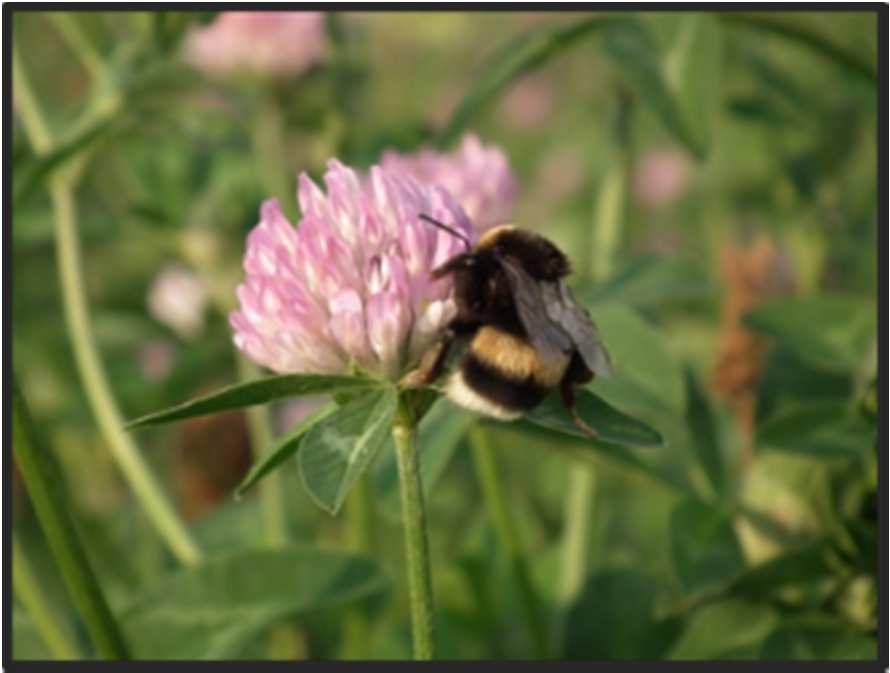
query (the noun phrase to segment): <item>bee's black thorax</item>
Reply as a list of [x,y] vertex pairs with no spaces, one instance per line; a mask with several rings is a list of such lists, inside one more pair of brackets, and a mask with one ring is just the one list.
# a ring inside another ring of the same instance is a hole
[[533,232],[513,227],[498,227],[483,236],[477,248],[480,252],[491,251],[497,256],[508,257],[520,266],[533,278],[543,281],[556,281],[570,274],[570,265],[567,257],[555,245],[545,238]]
[[507,224],[485,232],[473,248],[451,258],[431,272],[433,280],[452,276],[457,314],[449,324],[439,347],[428,352],[409,382],[433,380],[440,372],[451,344],[458,338],[469,342],[457,368],[448,377],[444,393],[456,404],[485,415],[503,420],[514,420],[540,404],[549,393],[558,387],[565,406],[578,426],[592,437],[596,434],[576,414],[572,386],[592,380],[595,371],[607,376],[611,369],[608,357],[591,320],[560,281],[571,272],[568,259],[555,245],[540,235]]
[[478,326],[488,324],[518,336],[525,336],[525,332],[520,321],[515,308],[512,292],[507,278],[498,262],[496,254],[490,250],[482,250],[472,254],[472,260],[465,266],[454,271],[453,276],[458,314],[454,322],[455,331],[471,332]]

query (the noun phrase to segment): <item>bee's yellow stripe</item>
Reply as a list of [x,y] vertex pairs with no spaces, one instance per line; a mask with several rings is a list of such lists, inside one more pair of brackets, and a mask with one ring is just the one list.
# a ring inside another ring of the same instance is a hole
[[521,381],[531,378],[544,387],[554,387],[561,379],[569,363],[568,356],[549,361],[543,359],[533,346],[523,339],[489,326],[485,326],[478,331],[471,345],[471,350],[480,361],[502,373],[506,378]]

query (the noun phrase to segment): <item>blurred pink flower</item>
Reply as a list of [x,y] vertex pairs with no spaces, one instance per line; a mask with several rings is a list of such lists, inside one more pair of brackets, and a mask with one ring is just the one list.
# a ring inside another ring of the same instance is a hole
[[656,150],[648,153],[641,158],[633,179],[633,191],[636,201],[642,206],[654,210],[670,205],[682,197],[688,186],[691,176],[690,162],[684,153],[674,150]]
[[389,171],[406,173],[423,182],[440,185],[448,190],[470,218],[476,231],[480,233],[493,226],[507,222],[511,216],[518,194],[518,184],[511,170],[506,156],[502,150],[494,146],[484,146],[475,134],[466,134],[455,152],[445,154],[426,147],[413,154],[401,154],[392,150],[384,152],[381,159],[381,166]]
[[464,96],[466,84],[452,83],[443,83],[434,93],[426,106],[426,120],[432,128],[438,131],[444,130],[450,121],[454,112]]
[[535,189],[543,198],[553,204],[573,194],[583,186],[588,177],[583,155],[575,146],[563,146],[549,152],[539,161],[536,173]]
[[146,380],[158,382],[166,379],[172,370],[175,357],[175,346],[167,339],[153,339],[142,344],[139,348],[139,361],[143,376]]
[[198,335],[204,326],[204,315],[208,301],[208,293],[204,285],[196,275],[185,267],[178,264],[170,264],[161,270],[155,278],[148,292],[147,301],[149,313],[159,322],[169,327],[182,338],[191,339]]
[[532,129],[537,128],[546,123],[553,113],[554,107],[554,85],[545,75],[526,75],[511,88],[504,98],[501,105],[501,111],[505,119],[514,126],[521,129]]
[[242,12],[222,12],[210,25],[191,31],[185,42],[185,59],[195,67],[211,76],[220,77],[243,71],[273,77],[297,75],[324,59],[326,44],[323,12],[264,12],[246,11]]
[[295,229],[281,211],[277,200],[267,200],[261,207],[259,224],[249,233],[244,261],[246,280],[237,290],[241,308],[230,315],[235,344],[254,361],[279,373],[302,372],[345,373],[351,360],[370,372],[393,378],[421,355],[455,311],[449,280],[431,281],[429,271],[465,248],[461,240],[417,218],[422,212],[459,230],[472,239],[476,236],[465,213],[441,186],[421,184],[409,176],[373,166],[366,181],[336,160],[330,160],[324,179],[327,195],[304,174],[299,177],[298,197],[303,216]]

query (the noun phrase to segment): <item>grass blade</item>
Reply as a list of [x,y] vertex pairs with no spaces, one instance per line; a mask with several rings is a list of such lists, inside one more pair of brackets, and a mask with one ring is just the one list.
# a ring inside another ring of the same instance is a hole
[[15,599],[23,606],[44,643],[54,658],[61,660],[74,660],[83,658],[74,635],[70,633],[64,617],[47,596],[20,540],[14,535],[13,540],[13,590]]
[[16,460],[24,479],[39,521],[73,600],[99,653],[106,659],[129,659],[129,652],[117,623],[109,608],[77,533],[64,487],[64,480],[52,453],[41,443],[16,378],[13,373],[13,444]]
[[808,47],[818,52],[852,72],[872,82],[877,80],[876,67],[848,49],[837,44],[800,23],[799,18],[789,19],[775,14],[727,12],[717,14],[722,21],[756,30],[773,34]]
[[291,374],[270,377],[229,386],[208,395],[188,401],[170,408],[142,416],[129,422],[126,427],[133,428],[161,424],[177,420],[260,404],[287,397],[359,391],[379,386],[375,380],[353,376],[334,376],[307,374]]
[[549,26],[529,31],[510,40],[499,48],[484,64],[470,89],[454,112],[448,125],[440,137],[440,144],[444,146],[453,142],[469,124],[470,120],[476,116],[515,80],[524,74],[542,66],[548,60],[583,37],[608,25],[612,25],[627,20],[619,16],[597,16],[566,26]]

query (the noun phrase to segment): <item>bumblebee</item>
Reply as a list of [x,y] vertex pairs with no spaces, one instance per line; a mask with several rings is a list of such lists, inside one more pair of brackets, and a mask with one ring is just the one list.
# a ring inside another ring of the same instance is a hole
[[430,273],[433,279],[453,277],[457,313],[444,330],[440,341],[424,355],[417,369],[406,375],[401,383],[409,387],[429,384],[441,375],[451,347],[458,341],[469,342],[459,364],[448,376],[443,392],[455,404],[487,416],[503,420],[515,420],[539,404],[558,386],[564,405],[577,427],[594,438],[597,433],[582,420],[575,410],[574,385],[587,383],[595,376],[608,377],[612,371],[610,358],[597,329],[586,310],[575,299],[564,280],[571,272],[567,256],[545,237],[509,224],[486,231],[474,248],[459,232],[423,214],[419,218],[464,240],[468,251],[454,256]]

